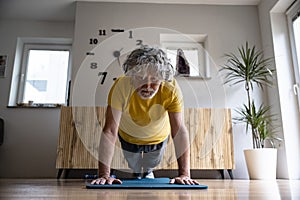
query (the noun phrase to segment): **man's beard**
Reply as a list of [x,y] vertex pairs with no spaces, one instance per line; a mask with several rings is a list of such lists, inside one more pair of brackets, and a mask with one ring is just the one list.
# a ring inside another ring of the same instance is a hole
[[151,88],[144,89],[142,88],[140,89],[139,89],[137,93],[138,93],[139,96],[143,99],[149,99],[153,98],[158,91],[159,90],[155,90]]

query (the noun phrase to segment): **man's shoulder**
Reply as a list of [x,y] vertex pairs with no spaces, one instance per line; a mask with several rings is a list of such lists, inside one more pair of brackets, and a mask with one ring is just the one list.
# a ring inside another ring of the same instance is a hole
[[130,87],[131,83],[131,78],[127,76],[121,76],[117,78],[114,83],[114,88],[116,87],[121,89],[122,88],[124,89]]
[[117,78],[116,78],[115,82],[118,83],[118,82],[122,82],[122,83],[130,81],[130,77],[126,76],[122,75],[124,76],[121,76]]
[[172,90],[176,89],[177,87],[178,89],[178,84],[176,80],[174,79],[171,81],[164,81],[162,85],[163,87],[163,89]]

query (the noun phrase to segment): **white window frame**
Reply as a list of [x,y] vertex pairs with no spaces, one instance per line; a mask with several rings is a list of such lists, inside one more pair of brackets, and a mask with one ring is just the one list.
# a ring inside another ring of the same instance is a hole
[[[198,66],[194,66],[197,68],[193,70],[196,71],[198,71],[198,73],[194,75],[190,75],[193,77],[206,77],[205,71],[201,72],[201,68],[200,70],[201,66],[202,68],[206,66],[205,61],[205,53],[203,48],[203,44],[199,43],[197,45],[193,43],[188,42],[180,43],[172,42],[174,43],[164,43],[164,48],[167,50],[175,50],[182,49],[183,51],[188,50],[193,50],[197,51],[198,57],[198,62],[197,60]],[[175,68],[176,68],[176,66],[172,66]],[[191,68],[191,64],[190,62],[190,66]],[[198,47],[201,46],[200,48]]]
[[[23,55],[21,73],[19,85],[18,100],[18,102],[22,103],[26,103],[27,102],[23,102],[24,95],[25,85],[26,80],[25,79],[28,65],[28,61],[29,55],[30,50],[56,50],[69,51],[69,55],[72,53],[71,52],[71,46],[69,45],[61,45],[43,44],[24,44],[24,48]],[[65,103],[66,105],[68,96],[67,97],[68,91],[68,83],[70,79],[69,72],[67,76]],[[69,56],[68,67],[68,72],[70,68],[70,56]]]
[[[26,72],[28,60],[28,55],[30,50],[62,50],[69,51],[68,71],[67,76],[66,88],[65,97],[65,103],[61,105],[67,105],[68,101],[69,90],[71,78],[72,54],[72,40],[68,38],[18,38],[15,57],[14,62],[14,68],[12,78],[9,101],[8,106],[21,106],[29,102],[23,102],[24,91],[25,83]],[[56,107],[57,104],[40,103],[34,107]]]
[[298,61],[297,54],[296,50],[294,34],[293,25],[293,21],[298,18],[300,19],[300,1],[298,0],[299,1],[295,1],[293,5],[290,7],[286,13],[287,17],[289,33],[290,42],[292,55],[292,58],[294,69],[295,82],[293,86],[294,92],[298,99],[298,104],[299,110],[300,112],[300,70],[300,66],[298,66]]
[[[207,44],[207,35],[205,34],[161,34],[160,37],[160,42],[162,46],[165,50],[176,50],[180,48],[180,49],[185,50],[193,49],[198,51],[198,65],[196,70],[200,71],[199,72],[198,74],[193,76],[188,76],[191,77],[206,79],[210,79],[210,70],[209,57],[207,52],[205,48],[206,48]],[[173,66],[174,68],[177,66]]]

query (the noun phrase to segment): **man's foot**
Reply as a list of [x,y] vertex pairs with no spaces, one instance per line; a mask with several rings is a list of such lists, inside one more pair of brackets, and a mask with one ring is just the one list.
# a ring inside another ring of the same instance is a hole
[[141,173],[133,173],[134,177],[137,179],[142,179],[142,177]]
[[153,172],[149,172],[151,173],[146,173],[145,178],[150,179],[154,179],[155,177]]

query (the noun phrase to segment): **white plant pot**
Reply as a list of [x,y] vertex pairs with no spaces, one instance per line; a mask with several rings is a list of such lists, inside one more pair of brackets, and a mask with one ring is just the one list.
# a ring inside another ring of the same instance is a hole
[[277,158],[277,149],[275,148],[261,148],[259,149],[250,149],[244,150],[244,154],[247,166],[249,177],[250,179],[269,180],[275,180],[276,178]]

